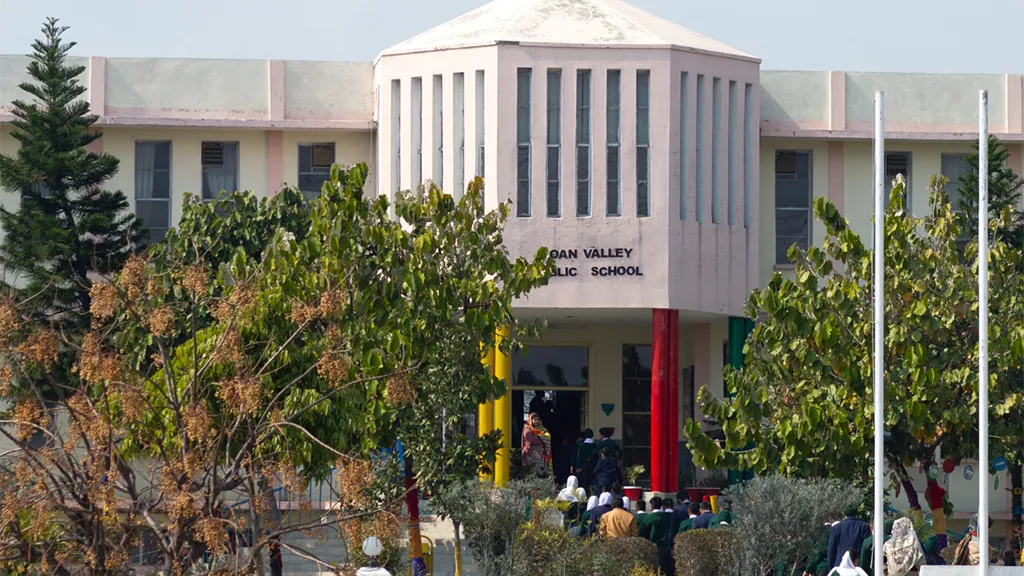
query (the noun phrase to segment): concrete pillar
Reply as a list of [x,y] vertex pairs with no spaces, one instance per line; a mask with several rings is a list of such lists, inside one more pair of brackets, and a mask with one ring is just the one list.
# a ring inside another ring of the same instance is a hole
[[673,493],[677,492],[678,444],[678,311],[665,309],[653,309],[652,348],[651,437],[651,468],[652,492]]

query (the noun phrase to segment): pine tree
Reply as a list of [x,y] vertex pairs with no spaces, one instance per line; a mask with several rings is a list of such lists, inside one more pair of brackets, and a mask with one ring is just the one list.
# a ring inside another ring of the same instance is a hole
[[[61,40],[67,27],[58,26],[58,19],[48,18],[42,29],[43,38],[35,41],[27,70],[34,81],[18,86],[35,99],[30,103],[20,100],[13,101],[13,135],[22,145],[14,156],[0,155],[0,187],[20,194],[20,206],[15,210],[0,207],[0,221],[4,234],[0,249],[4,288],[32,304],[29,311],[35,321],[47,323],[72,342],[90,328],[90,273],[107,274],[120,268],[142,238],[142,227],[134,215],[126,211],[129,205],[124,193],[101,190],[101,186],[118,171],[119,160],[110,154],[89,152],[85,147],[102,136],[92,128],[99,118],[90,114],[88,102],[80,98],[87,89],[78,82],[86,67],[67,64],[67,55],[76,43]],[[72,353],[61,354],[70,368]]]
[[91,128],[99,118],[90,114],[88,102],[79,98],[87,90],[77,80],[86,67],[67,65],[66,59],[75,42],[62,42],[61,35],[66,29],[51,17],[43,27],[44,38],[34,42],[28,72],[36,82],[26,82],[18,86],[37,100],[31,104],[17,99],[13,104],[13,135],[22,145],[14,157],[0,155],[0,186],[20,193],[22,202],[18,211],[0,210],[0,222],[5,230],[0,252],[0,261],[9,273],[16,273],[25,293],[34,295],[39,313],[66,326],[89,327],[89,272],[107,273],[119,269],[140,238],[141,228],[134,215],[125,212],[129,205],[124,193],[101,190],[100,186],[118,171],[119,160],[110,154],[88,152],[85,147],[102,136]]
[[[1008,166],[1009,152],[1005,145],[990,134],[988,144],[989,218],[997,219],[1005,207],[1012,207],[1014,211],[1013,224],[1003,232],[1004,239],[1009,245],[1019,248],[1024,248],[1024,212],[1021,208],[1021,199],[1024,194],[1024,180]],[[966,157],[968,173],[960,176],[957,183],[949,184],[958,188],[961,216],[961,229],[966,237],[972,238],[977,235],[978,225],[978,209],[979,163],[978,144],[974,143],[974,151]]]

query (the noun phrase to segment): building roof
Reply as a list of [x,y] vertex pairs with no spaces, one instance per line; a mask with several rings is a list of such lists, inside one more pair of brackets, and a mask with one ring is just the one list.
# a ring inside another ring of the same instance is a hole
[[506,43],[541,44],[559,44],[573,46],[600,46],[675,47],[745,59],[758,60],[751,56],[717,41],[639,9],[620,0],[495,0],[479,8],[382,51],[381,56]]

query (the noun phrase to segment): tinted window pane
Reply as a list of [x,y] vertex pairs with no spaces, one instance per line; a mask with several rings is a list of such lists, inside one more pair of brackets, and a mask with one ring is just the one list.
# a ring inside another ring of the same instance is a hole
[[299,189],[304,192],[316,193],[320,193],[325,182],[330,178],[323,174],[313,173],[299,174]]
[[648,180],[649,158],[648,159],[649,148],[637,148],[637,177],[638,181],[644,181]]
[[809,215],[806,210],[776,210],[776,236],[799,237],[808,237]]
[[652,347],[648,345],[625,345],[622,350],[623,356],[623,378],[643,378],[650,379],[652,375]]
[[577,180],[585,180],[589,179],[589,148],[585,146],[579,146],[577,149]]
[[512,358],[512,368],[513,386],[532,388],[557,387],[587,387],[589,377],[588,371],[589,349],[584,346],[530,346],[526,350],[515,353]]
[[650,414],[624,414],[622,418],[623,424],[623,443],[629,447],[650,447]]
[[299,145],[298,166],[298,171],[301,173],[311,171],[312,163],[312,148],[308,145]]
[[807,208],[810,206],[810,195],[809,182],[805,180],[786,180],[780,179],[776,181],[776,207]]
[[608,149],[607,160],[607,175],[610,180],[618,180],[619,172],[619,156],[617,148]]
[[169,227],[170,220],[169,209],[169,202],[164,200],[146,200],[136,199],[135,213],[142,220],[145,227],[156,228],[165,228]]
[[650,143],[649,132],[649,109],[643,108],[637,110],[637,145],[646,145]]
[[165,170],[161,171],[154,171],[152,174],[153,189],[152,187],[152,197],[157,198],[166,199],[170,198],[170,172]]
[[776,238],[776,264],[785,264],[790,262],[787,255],[790,247],[795,244],[802,249],[806,250],[808,246],[808,239],[805,237],[780,237],[782,236]]
[[646,217],[650,216],[650,210],[649,195],[648,182],[642,181],[637,183],[637,216],[642,217]]
[[154,144],[155,150],[154,169],[159,170],[170,170],[170,164],[171,146],[170,142],[158,142]]

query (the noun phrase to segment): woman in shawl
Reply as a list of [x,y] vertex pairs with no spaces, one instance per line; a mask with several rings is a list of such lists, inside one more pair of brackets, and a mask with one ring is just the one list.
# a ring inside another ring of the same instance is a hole
[[912,521],[907,517],[897,519],[893,526],[891,537],[883,546],[886,566],[886,575],[891,576],[905,576],[916,570],[919,563],[924,557],[924,551],[917,537]]
[[632,513],[631,506],[631,501],[629,497],[625,496],[622,497],[623,505],[623,509],[628,512]]
[[598,506],[599,501],[599,497],[595,495],[590,497],[587,503],[586,510],[581,517],[581,526],[587,526],[589,522],[592,510]]
[[538,477],[545,478],[551,475],[550,465],[551,461],[551,441],[550,434],[542,425],[540,415],[531,412],[523,429],[522,442],[523,465],[529,472]]
[[[967,535],[963,539],[956,548],[954,565],[978,565],[980,562],[980,549],[978,539],[978,527],[979,517],[975,513],[969,522]],[[991,527],[991,519],[989,521]]]

